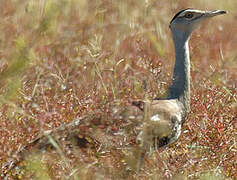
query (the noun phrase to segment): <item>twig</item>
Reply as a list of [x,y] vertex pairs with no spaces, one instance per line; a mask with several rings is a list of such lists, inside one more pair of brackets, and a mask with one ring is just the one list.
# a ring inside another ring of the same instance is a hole
[[15,156],[6,163],[2,166],[2,172],[0,177],[2,178],[6,178],[9,172],[17,166],[24,158],[24,154],[30,150],[30,149],[38,144],[42,143],[41,140],[46,137],[48,141],[48,137],[50,136],[50,137],[57,133],[61,131],[74,129],[81,124],[81,121],[87,119],[88,117],[89,116],[85,116],[78,118],[67,124],[64,124],[55,129],[43,132],[45,133],[38,136],[38,137],[33,140],[28,144],[24,146],[17,151]]

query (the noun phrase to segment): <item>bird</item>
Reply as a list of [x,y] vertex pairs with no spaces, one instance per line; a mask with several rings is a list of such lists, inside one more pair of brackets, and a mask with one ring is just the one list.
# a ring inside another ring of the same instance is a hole
[[177,141],[181,134],[181,129],[183,124],[190,109],[190,69],[189,40],[192,33],[197,28],[199,24],[205,20],[215,16],[228,13],[222,10],[206,11],[188,8],[180,11],[174,16],[170,22],[169,27],[171,31],[173,41],[175,50],[175,62],[173,72],[172,82],[168,90],[168,97],[164,99],[160,99],[137,101],[131,103],[137,107],[145,113],[144,118],[144,123],[143,127],[141,131],[137,136],[137,140],[143,148],[151,147],[151,144],[157,148],[163,147],[173,143]]

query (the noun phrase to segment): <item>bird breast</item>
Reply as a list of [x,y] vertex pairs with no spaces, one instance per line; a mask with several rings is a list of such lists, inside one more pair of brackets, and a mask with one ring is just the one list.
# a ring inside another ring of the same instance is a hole
[[145,144],[150,144],[150,145],[154,143],[154,139],[157,144],[155,146],[159,147],[170,144],[176,141],[179,137],[181,133],[181,129],[183,114],[183,107],[181,103],[176,99],[171,99],[173,100],[155,100],[151,102],[146,102],[145,105],[145,113],[148,113],[145,117],[144,123],[144,127],[142,131],[138,137],[139,141],[146,142]]

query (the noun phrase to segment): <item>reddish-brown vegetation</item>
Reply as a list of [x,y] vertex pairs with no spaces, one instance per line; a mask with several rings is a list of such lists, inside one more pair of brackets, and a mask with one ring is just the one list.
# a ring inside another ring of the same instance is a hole
[[[135,0],[123,1],[115,1],[101,0],[95,1],[83,0],[57,1],[59,0],[19,1],[8,0],[0,2],[0,59],[0,153],[1,177],[6,175],[6,179],[163,179],[173,178],[178,179],[235,179],[237,175],[236,153],[237,149],[236,139],[237,117],[237,62],[236,58],[237,36],[236,12],[237,4],[235,0],[231,0],[224,4],[220,1],[215,1],[215,5],[195,3],[185,1],[173,2],[152,0],[143,2]],[[191,111],[183,128],[182,135],[178,142],[144,157],[144,161],[141,166],[140,171],[136,171],[140,156],[136,150],[138,146],[135,141],[137,133],[136,127],[139,121],[127,119],[126,110],[132,100],[137,99],[152,98],[165,96],[170,81],[173,64],[174,54],[168,24],[173,14],[182,8],[191,6],[201,8],[230,10],[230,13],[205,24],[193,34],[190,45],[190,50],[192,65],[192,100]],[[52,130],[62,125],[67,124],[82,117],[88,117],[81,121],[75,134],[77,138],[75,143],[71,137],[47,136],[52,145],[37,149],[29,148],[27,153],[17,166],[6,174],[5,164],[17,156],[19,151],[47,130]]]

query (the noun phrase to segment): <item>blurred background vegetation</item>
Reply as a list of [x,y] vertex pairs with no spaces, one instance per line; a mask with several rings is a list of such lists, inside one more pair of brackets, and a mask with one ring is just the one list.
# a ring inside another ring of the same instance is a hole
[[[201,0],[197,1],[173,0],[168,1],[150,0],[37,0],[8,0],[0,2],[0,144],[0,163],[2,168],[12,157],[17,155],[18,150],[40,134],[88,114],[94,117],[81,130],[85,136],[94,133],[102,148],[97,148],[87,139],[86,143],[92,146],[68,153],[62,145],[52,151],[39,155],[32,154],[6,177],[22,179],[149,179],[235,179],[237,175],[236,153],[237,87],[237,37],[236,33],[237,25],[237,0]],[[131,148],[137,149],[134,141],[136,134],[126,119],[120,119],[118,114],[122,113],[125,107],[134,99],[144,99],[146,93],[149,99],[165,96],[170,81],[174,58],[173,45],[168,26],[171,19],[176,12],[187,7],[212,10],[219,9],[228,11],[227,15],[216,18],[209,22],[204,23],[192,36],[190,44],[192,67],[192,110],[183,129],[182,137],[178,142],[145,158],[144,166],[138,173],[132,168],[136,162],[134,155],[130,153]],[[144,80],[147,86],[144,90]]]

